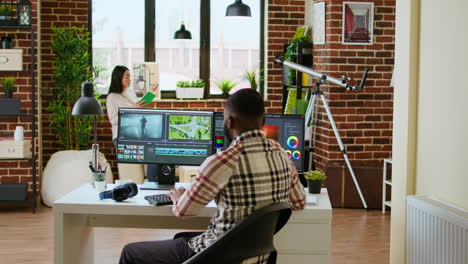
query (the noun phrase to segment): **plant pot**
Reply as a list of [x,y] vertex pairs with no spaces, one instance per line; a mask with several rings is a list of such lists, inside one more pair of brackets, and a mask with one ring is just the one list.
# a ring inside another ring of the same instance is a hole
[[231,95],[228,93],[222,93],[222,97],[226,99]]
[[106,190],[106,182],[104,181],[95,181],[94,183],[94,187],[97,192],[102,192]]
[[183,99],[185,98],[186,99],[190,98],[193,99],[203,98],[204,91],[204,87],[196,87],[186,88],[176,87],[176,98]]
[[17,25],[17,21],[15,20],[11,20],[11,18],[6,16],[0,16],[0,26],[13,26]]
[[13,92],[12,90],[4,90],[5,98],[12,98]]
[[308,189],[310,194],[320,194],[321,190],[321,186],[322,180],[307,180]]

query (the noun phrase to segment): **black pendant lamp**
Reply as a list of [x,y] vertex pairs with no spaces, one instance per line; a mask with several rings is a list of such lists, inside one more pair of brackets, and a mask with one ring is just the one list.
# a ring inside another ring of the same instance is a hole
[[243,3],[242,4],[242,0],[235,0],[235,3],[232,4],[228,6],[226,12],[226,16],[244,16],[251,17],[251,11],[249,6]]
[[176,31],[174,35],[174,39],[192,39],[190,31],[186,30],[184,23],[182,21],[181,27],[180,29]]

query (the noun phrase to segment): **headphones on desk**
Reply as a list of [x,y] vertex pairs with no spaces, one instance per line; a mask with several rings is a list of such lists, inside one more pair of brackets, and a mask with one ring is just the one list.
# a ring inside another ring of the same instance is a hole
[[136,184],[132,182],[114,187],[112,190],[106,191],[99,193],[99,196],[100,200],[107,199],[112,199],[118,202],[124,201],[128,198],[134,197],[138,192],[138,188]]

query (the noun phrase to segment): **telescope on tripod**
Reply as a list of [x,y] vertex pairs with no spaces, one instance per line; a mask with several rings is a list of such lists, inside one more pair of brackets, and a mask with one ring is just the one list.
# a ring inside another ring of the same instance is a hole
[[[315,124],[317,110],[315,111],[317,96],[320,96],[336,138],[350,173],[363,205],[367,210],[367,204],[365,198],[364,198],[358,181],[355,175],[347,153],[340,136],[325,96],[320,89],[321,84],[328,82],[341,86],[349,90],[353,90],[358,91],[363,90],[368,72],[368,68],[365,69],[360,83],[357,87],[348,83],[353,79],[344,75],[339,79],[316,71],[312,69],[290,61],[284,60],[284,58],[276,56],[274,60],[277,63],[303,73],[305,73],[313,77],[320,78],[315,84],[315,89],[312,93],[312,97],[309,102],[305,116],[305,128]],[[309,154],[313,147],[313,142],[312,137],[309,143]],[[309,157],[309,169],[311,168],[312,160],[311,154]]]

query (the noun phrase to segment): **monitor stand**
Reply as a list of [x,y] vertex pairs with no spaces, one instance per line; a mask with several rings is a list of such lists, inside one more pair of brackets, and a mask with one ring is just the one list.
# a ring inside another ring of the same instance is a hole
[[161,165],[161,173],[158,178],[157,182],[155,181],[151,181],[147,182],[142,185],[141,185],[140,189],[145,190],[166,190],[175,189],[175,166],[173,165]]

